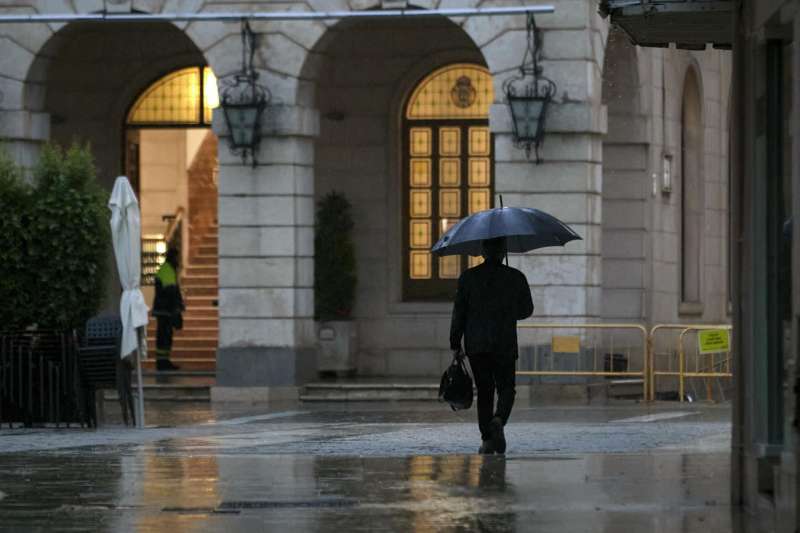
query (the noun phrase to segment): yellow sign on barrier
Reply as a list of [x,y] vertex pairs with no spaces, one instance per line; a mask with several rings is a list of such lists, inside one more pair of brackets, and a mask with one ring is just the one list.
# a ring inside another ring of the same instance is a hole
[[552,336],[552,353],[580,353],[580,338],[577,336]]
[[703,355],[730,351],[730,338],[728,330],[720,329],[714,330],[702,330],[697,332],[699,353]]

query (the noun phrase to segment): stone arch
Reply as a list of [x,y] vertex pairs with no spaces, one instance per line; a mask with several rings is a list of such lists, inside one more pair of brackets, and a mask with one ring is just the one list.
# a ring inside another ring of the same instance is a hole
[[644,302],[646,261],[645,249],[648,172],[648,131],[641,107],[639,65],[637,49],[622,31],[612,28],[609,33],[604,61],[602,92],[602,103],[607,107],[608,131],[603,142],[602,226],[603,300],[603,317],[610,319],[640,319],[645,316]]
[[26,76],[26,109],[49,122],[48,134],[44,139],[66,144],[74,139],[90,142],[94,148],[99,178],[109,187],[113,178],[122,171],[122,134],[126,113],[134,98],[155,78],[181,67],[206,64],[205,55],[186,34],[175,25],[167,22],[127,23],[103,23],[75,22],[66,25],[50,37],[37,52]]
[[[420,20],[362,21],[345,20],[331,26],[312,49],[300,74],[297,104],[318,109],[321,130],[315,141],[313,170],[315,198],[333,189],[345,193],[354,205],[356,246],[360,280],[355,315],[360,341],[358,372],[364,374],[411,374],[432,375],[447,356],[437,332],[443,331],[449,318],[449,304],[408,304],[401,301],[401,210],[400,133],[402,109],[411,90],[427,74],[450,63],[465,62],[487,66],[479,48],[466,32],[451,20],[443,17]],[[417,339],[411,340],[395,333],[404,327],[417,329],[418,318],[413,318],[414,311],[429,318]]]

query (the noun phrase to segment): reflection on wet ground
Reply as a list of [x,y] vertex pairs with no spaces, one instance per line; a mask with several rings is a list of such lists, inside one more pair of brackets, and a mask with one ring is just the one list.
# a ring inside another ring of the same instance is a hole
[[[294,532],[413,531],[659,532],[727,532],[740,528],[729,504],[729,455],[724,435],[729,430],[727,409],[644,409],[640,407],[617,409],[519,410],[516,414],[514,451],[506,457],[447,452],[475,444],[471,416],[462,421],[433,406],[378,407],[318,408],[312,411],[294,405],[294,410],[270,413],[256,411],[221,414],[177,429],[106,430],[126,437],[109,444],[95,444],[80,430],[69,448],[41,447],[40,451],[3,453],[3,445],[16,439],[40,439],[45,429],[31,434],[0,432],[0,531],[42,530],[151,531],[289,531]],[[618,448],[618,434],[631,435],[631,428],[651,437],[623,454],[601,450]],[[536,441],[543,433],[558,444],[558,451],[535,451],[540,444],[523,445],[522,439]],[[421,453],[413,441],[444,440],[435,453]],[[326,453],[309,453],[308,441],[323,442]],[[712,445],[696,447],[697,439],[711,439]],[[392,444],[399,434],[410,441]]]

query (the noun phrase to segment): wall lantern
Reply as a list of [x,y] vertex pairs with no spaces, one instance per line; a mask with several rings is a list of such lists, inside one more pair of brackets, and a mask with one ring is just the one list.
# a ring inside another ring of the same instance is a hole
[[537,164],[541,162],[539,155],[539,148],[543,141],[545,121],[548,105],[556,91],[556,83],[542,75],[542,68],[539,64],[541,57],[541,36],[536,25],[533,13],[529,13],[527,23],[527,46],[520,69],[520,75],[507,79],[503,86],[513,123],[515,145],[520,148],[525,148],[528,158],[533,147],[535,152]]
[[253,58],[255,50],[255,36],[247,21],[243,19],[241,32],[242,42],[242,69],[236,73],[220,78],[219,83],[222,88],[220,95],[220,104],[230,136],[228,141],[231,152],[242,157],[243,163],[250,156],[254,168],[257,164],[257,152],[261,135],[260,127],[262,115],[271,97],[269,89],[257,83],[259,74],[253,69]]

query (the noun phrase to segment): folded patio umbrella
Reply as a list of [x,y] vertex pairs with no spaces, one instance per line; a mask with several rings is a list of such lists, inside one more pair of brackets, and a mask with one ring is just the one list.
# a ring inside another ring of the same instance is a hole
[[580,236],[568,226],[548,213],[532,208],[499,207],[476,213],[460,221],[445,234],[432,248],[433,253],[440,256],[465,254],[473,256],[481,255],[481,241],[505,236],[508,253],[521,253],[540,248],[552,246],[562,246],[573,240],[581,240]]
[[141,362],[142,356],[137,329],[148,324],[148,308],[140,289],[141,267],[141,226],[139,205],[134,192],[126,176],[121,176],[116,179],[108,205],[112,213],[110,222],[113,246],[120,280],[123,290],[120,303],[120,315],[123,329],[120,354],[123,358],[135,351],[137,352],[136,362],[137,366],[139,412],[137,418],[137,426],[144,427],[144,413],[141,371]]

